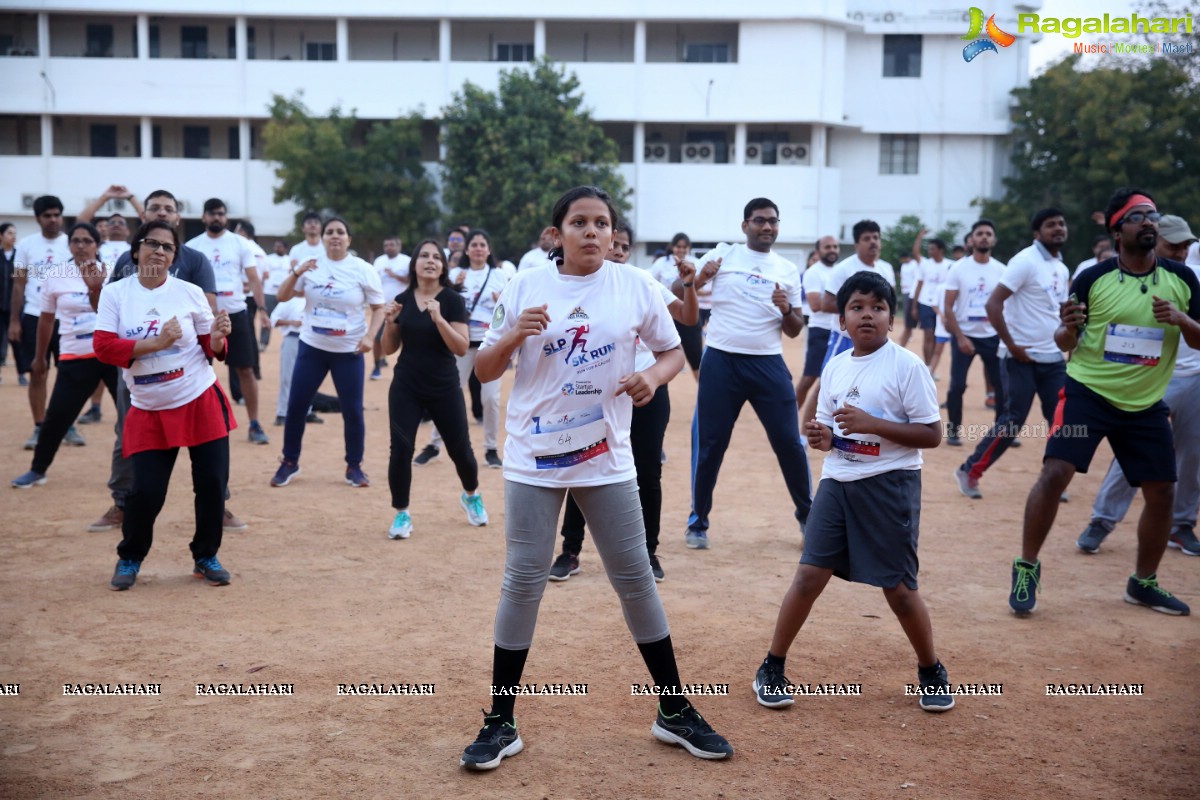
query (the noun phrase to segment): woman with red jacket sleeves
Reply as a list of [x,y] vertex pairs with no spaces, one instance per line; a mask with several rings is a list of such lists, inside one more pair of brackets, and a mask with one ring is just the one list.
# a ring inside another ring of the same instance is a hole
[[123,455],[133,461],[134,484],[126,503],[122,540],[117,549],[119,559],[110,585],[115,591],[131,588],[152,543],[154,523],[164,504],[172,471],[181,446],[189,449],[195,498],[196,530],[190,546],[196,575],[212,585],[227,585],[231,578],[216,558],[222,539],[225,489],[229,473],[228,435],[237,422],[210,362],[213,357],[224,359],[226,336],[232,328],[226,312],[213,313],[200,287],[169,276],[169,269],[182,247],[175,228],[157,219],[142,226],[132,242],[131,258],[138,267],[137,279],[107,284],[101,293],[93,342],[97,357],[104,363],[120,366],[132,399],[123,437]]

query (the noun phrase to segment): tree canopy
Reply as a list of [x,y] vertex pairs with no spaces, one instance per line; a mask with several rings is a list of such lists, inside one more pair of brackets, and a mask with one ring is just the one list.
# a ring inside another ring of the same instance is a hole
[[[912,247],[918,233],[923,229],[930,230],[916,215],[905,215],[900,218],[895,225],[883,229],[881,237],[881,258],[898,267],[900,263],[900,256],[911,255]],[[947,243],[947,256],[956,244],[961,244],[961,237],[964,230],[963,223],[953,220],[946,223],[943,228],[935,232],[927,232],[925,242],[938,237]],[[924,254],[928,256],[928,251],[923,248]]]
[[391,120],[363,121],[334,107],[325,117],[314,117],[299,98],[274,97],[270,119],[264,131],[264,157],[279,164],[275,172],[280,181],[273,194],[276,202],[291,200],[302,206],[297,218],[297,231],[302,213],[309,211],[344,216],[350,224],[357,250],[377,249],[383,237],[398,233],[407,243],[428,235],[437,220],[436,187],[421,164],[421,116],[416,114]]
[[580,184],[597,185],[610,193],[621,212],[628,211],[626,184],[617,169],[618,148],[585,109],[577,78],[546,60],[501,73],[498,91],[492,93],[468,82],[443,111],[445,155],[443,167],[444,199],[453,220],[488,229],[496,256],[516,259],[536,241],[540,231],[550,223],[553,204],[563,192]]
[[1081,55],[1072,55],[1032,80],[1029,86],[1015,90],[1012,172],[1004,181],[1006,192],[1001,200],[980,202],[982,215],[996,221],[998,237],[997,257],[1005,260],[1031,242],[1029,219],[1038,209],[1053,206],[1065,211],[1070,235],[1063,259],[1072,267],[1089,256],[1092,239],[1107,231],[1091,217],[1103,209],[1115,188],[1132,185],[1152,192],[1161,212],[1182,215],[1195,228],[1200,220],[1200,86],[1171,56],[1161,56],[1130,66],[1081,69]]

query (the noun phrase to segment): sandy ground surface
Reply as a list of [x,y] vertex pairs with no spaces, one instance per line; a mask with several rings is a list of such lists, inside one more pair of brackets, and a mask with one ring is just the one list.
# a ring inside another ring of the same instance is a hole
[[[1136,547],[1132,520],[1120,526],[1097,556],[1084,556],[1073,547],[1108,459],[1075,481],[1043,554],[1044,588],[1035,617],[1018,621],[1007,610],[1010,560],[1017,553],[1023,504],[1043,451],[1032,438],[985,475],[980,502],[959,496],[950,473],[966,453],[945,446],[925,455],[921,588],[931,610],[940,655],[954,683],[1003,684],[1002,696],[962,697],[948,715],[924,714],[903,690],[915,677],[915,658],[878,590],[834,580],[789,654],[787,674],[795,682],[862,683],[862,697],[804,697],[782,712],[758,707],[749,688],[799,553],[798,532],[762,428],[748,408],[740,420],[718,485],[709,552],[688,551],[682,537],[688,509],[688,431],[696,384],[685,373],[672,384],[672,417],[666,448],[662,592],[685,682],[729,684],[729,696],[695,698],[696,704],[737,749],[729,762],[701,762],[650,737],[654,701],[630,695],[630,686],[648,679],[593,549],[585,543],[582,574],[547,589],[526,681],[588,683],[588,696],[523,697],[516,708],[526,750],[490,774],[467,774],[458,767],[459,753],[475,737],[488,696],[492,625],[504,558],[502,480],[498,470],[483,470],[482,486],[493,524],[480,530],[466,525],[449,460],[415,471],[412,539],[388,541],[386,381],[367,383],[367,490],[343,484],[341,420],[307,430],[301,475],[287,489],[268,488],[283,435],[265,412],[271,446],[249,445],[243,425],[232,441],[232,507],[251,527],[226,536],[220,556],[234,576],[230,587],[211,588],[192,578],[188,553],[192,514],[186,463],[181,459],[151,553],[132,592],[108,591],[119,533],[87,533],[84,528],[108,506],[109,425],[84,427],[89,446],[62,450],[45,487],[0,493],[7,553],[0,565],[0,684],[20,684],[19,695],[0,696],[0,798],[248,797],[572,797],[1057,798],[1200,798],[1200,692],[1196,691],[1200,633],[1197,618],[1171,618],[1121,602]],[[0,451],[5,480],[27,469],[28,406],[9,366],[0,385]],[[1169,550],[1160,571],[1163,584],[1200,609],[1200,560]],[[63,683],[161,683],[160,697],[64,697]],[[293,697],[197,697],[196,683],[294,683]],[[1045,685],[1065,683],[1144,683],[1142,697],[1047,697]],[[435,683],[433,696],[338,697],[338,683]],[[967,423],[987,423],[978,364],[967,401]],[[278,339],[264,357],[266,409],[273,409]],[[804,338],[787,344],[786,358],[798,375]],[[471,432],[481,458],[482,430]]]

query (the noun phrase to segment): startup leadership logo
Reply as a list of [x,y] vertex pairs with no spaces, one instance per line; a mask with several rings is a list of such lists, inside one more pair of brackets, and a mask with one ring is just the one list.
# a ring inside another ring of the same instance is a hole
[[997,45],[1007,48],[1016,41],[1016,37],[1000,29],[996,23],[994,14],[988,17],[985,26],[983,10],[972,6],[969,10],[969,30],[961,39],[971,41],[964,47],[963,56],[965,61],[969,62],[986,51],[998,52]]

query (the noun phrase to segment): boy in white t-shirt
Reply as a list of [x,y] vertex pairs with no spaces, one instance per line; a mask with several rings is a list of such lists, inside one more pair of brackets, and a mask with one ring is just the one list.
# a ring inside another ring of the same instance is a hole
[[859,272],[849,278],[836,295],[841,324],[853,343],[852,349],[833,358],[822,373],[817,416],[805,424],[809,446],[828,453],[807,524],[804,550],[799,566],[779,612],[770,648],[752,683],[759,703],[772,709],[792,704],[795,690],[784,674],[785,655],[831,576],[880,587],[917,654],[920,707],[928,711],[947,711],[955,705],[946,671],[935,653],[930,616],[917,588],[917,546],[920,512],[922,448],[937,447],[943,435],[935,388],[922,359],[887,338],[894,321],[895,289],[877,274]]

